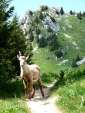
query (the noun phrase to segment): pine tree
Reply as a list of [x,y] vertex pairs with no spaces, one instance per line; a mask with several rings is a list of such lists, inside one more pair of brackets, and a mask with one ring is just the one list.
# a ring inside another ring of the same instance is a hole
[[60,12],[61,15],[64,15],[65,11],[64,13],[63,7],[61,7]]
[[[14,18],[13,15],[14,7],[9,7],[10,3],[10,0],[0,0],[0,86],[4,85],[7,81],[12,79],[12,77],[15,77],[19,72],[19,64],[17,59],[16,56],[17,55],[19,50],[24,51],[25,53],[26,47],[26,40],[22,30],[21,30],[19,22],[16,16]],[[10,20],[10,17],[13,17],[13,19],[11,18]]]
[[82,15],[80,11],[77,15],[77,18],[80,20],[82,20]]
[[70,11],[70,15],[73,15],[73,11],[71,9]]

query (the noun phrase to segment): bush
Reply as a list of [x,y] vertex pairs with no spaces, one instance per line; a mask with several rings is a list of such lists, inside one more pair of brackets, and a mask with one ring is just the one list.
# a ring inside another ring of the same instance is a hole
[[38,46],[42,48],[42,47],[46,47],[47,45],[47,40],[43,37],[41,37],[38,42]]
[[2,7],[0,7],[0,86],[4,86],[3,85],[14,77],[15,78],[19,73],[19,63],[16,56],[17,56],[18,52],[18,51],[22,51],[25,52],[27,47],[26,42],[26,40],[24,34],[22,30],[19,22],[17,17],[15,16],[13,16],[13,18],[10,19],[12,20],[10,21],[9,22],[10,18],[11,17],[12,17],[12,16],[13,12],[14,8],[9,6],[10,0],[1,0],[0,3],[1,6],[2,4]]
[[66,81],[70,82],[68,83],[75,82],[77,80],[82,79],[80,78],[85,77],[84,74],[85,76],[85,70],[75,69],[73,69],[69,71],[66,75]]
[[4,98],[7,97],[21,97],[24,93],[24,88],[22,83],[23,82],[16,79],[12,79],[14,80],[8,81],[8,82],[3,84],[3,86],[0,86],[0,97]]
[[77,18],[80,20],[82,20],[82,16],[81,12],[77,14]]
[[41,7],[41,11],[45,11],[48,10],[48,6],[46,6],[42,5]]
[[77,66],[76,62],[82,59],[81,58],[78,54],[75,59],[72,60],[72,67],[77,67],[78,65]]
[[42,78],[41,78],[44,83],[50,83],[54,81],[54,80],[58,78],[58,75],[54,73],[50,73],[46,74],[48,73],[43,73],[42,76]]
[[63,57],[63,54],[62,49],[59,49],[54,52],[55,54],[58,58]]
[[59,47],[59,45],[56,34],[55,33],[51,33],[49,37],[47,39],[48,46],[51,52],[52,51],[57,50]]

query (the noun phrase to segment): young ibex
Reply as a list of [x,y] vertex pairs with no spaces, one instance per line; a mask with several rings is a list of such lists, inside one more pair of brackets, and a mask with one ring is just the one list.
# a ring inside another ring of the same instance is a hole
[[25,95],[29,97],[29,99],[33,98],[35,93],[34,83],[35,84],[37,81],[39,84],[41,93],[44,98],[44,92],[42,82],[40,78],[40,67],[38,65],[34,64],[30,65],[26,63],[28,62],[26,62],[29,57],[27,57],[21,54],[20,50],[19,53],[17,56],[18,59],[20,63],[20,67],[21,73],[20,71],[20,76],[23,81],[24,86],[25,90]]

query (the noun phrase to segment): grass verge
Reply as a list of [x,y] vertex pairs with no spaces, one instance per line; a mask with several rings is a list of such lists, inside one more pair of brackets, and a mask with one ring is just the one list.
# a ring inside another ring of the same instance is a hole
[[5,84],[1,87],[0,88],[0,113],[30,113],[30,109],[28,109],[28,105],[27,107],[25,100],[23,98],[23,91],[24,93],[22,82],[18,80],[13,80],[9,82],[6,84]]
[[[84,71],[79,74],[79,70],[75,72],[73,77],[72,73],[71,72],[69,76],[72,76],[72,79],[71,77],[67,77],[69,78],[60,82],[60,87],[58,84],[57,90],[55,87],[54,95],[59,95],[59,99],[56,103],[63,111],[63,113],[85,113],[85,75]],[[63,85],[62,83],[63,81]]]
[[0,99],[0,113],[30,113],[30,111],[28,111],[28,109],[26,105],[25,101],[24,101],[19,98],[10,98],[12,99],[8,98],[10,99]]

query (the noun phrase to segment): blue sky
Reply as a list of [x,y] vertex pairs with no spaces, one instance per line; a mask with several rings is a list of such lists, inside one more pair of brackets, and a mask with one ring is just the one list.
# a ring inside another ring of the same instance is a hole
[[85,0],[13,0],[12,4],[15,6],[15,12],[16,12],[18,16],[23,16],[27,10],[37,10],[40,6],[41,5],[47,5],[51,7],[53,6],[57,7],[61,7],[62,6],[63,7],[65,11],[69,11],[71,9],[74,11],[81,11],[79,10],[84,11],[85,11]]

